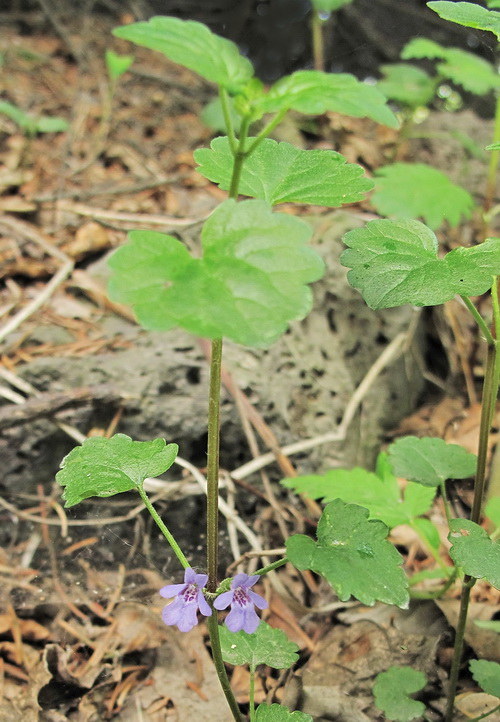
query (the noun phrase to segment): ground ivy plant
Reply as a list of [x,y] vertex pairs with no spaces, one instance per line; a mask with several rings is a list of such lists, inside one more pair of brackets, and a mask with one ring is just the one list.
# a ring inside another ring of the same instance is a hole
[[[202,255],[193,256],[177,238],[151,231],[131,231],[128,242],[111,257],[110,297],[132,306],[140,323],[147,329],[164,330],[177,326],[212,340],[208,421],[207,484],[207,556],[200,572],[193,568],[145,493],[144,479],[162,474],[174,463],[178,445],[159,439],[138,442],[121,433],[109,439],[91,438],[65,456],[57,477],[67,507],[92,496],[107,497],[123,492],[137,491],[183,567],[184,578],[162,588],[160,594],[169,601],[162,612],[165,623],[187,633],[198,621],[198,612],[207,620],[214,663],[234,721],[243,719],[226,674],[225,663],[250,666],[249,715],[251,722],[310,722],[310,716],[277,704],[254,706],[254,674],[261,663],[282,670],[297,661],[297,648],[280,630],[269,627],[258,615],[268,604],[253,588],[264,574],[290,561],[298,570],[312,570],[328,581],[342,601],[353,597],[368,605],[380,601],[407,609],[411,597],[400,554],[387,538],[395,523],[412,523],[438,558],[437,544],[425,514],[438,487],[444,493],[446,479],[471,474],[477,465],[470,454],[426,440],[403,439],[380,458],[375,475],[356,469],[348,496],[341,484],[329,489],[320,486],[317,496],[329,500],[318,523],[316,540],[298,533],[287,540],[287,556],[249,576],[243,573],[220,581],[218,574],[218,477],[220,381],[223,338],[253,347],[267,347],[280,337],[291,321],[306,317],[312,305],[310,285],[323,275],[323,261],[308,243],[313,232],[302,219],[273,210],[282,202],[310,203],[334,207],[362,199],[373,183],[335,151],[304,151],[267,137],[290,109],[309,115],[334,110],[394,126],[398,123],[380,92],[348,75],[332,75],[317,71],[298,71],[279,80],[267,90],[254,76],[251,64],[232,42],[217,36],[201,23],[162,16],[114,30],[116,36],[158,51],[217,85],[228,134],[195,153],[200,173],[228,192],[228,198],[210,215],[201,232]],[[346,235],[342,263],[350,269],[348,277],[373,309],[410,303],[421,306],[442,303],[459,293],[489,342],[475,503],[471,521],[450,520],[450,537],[456,570],[463,570],[466,589],[479,577],[494,583],[498,545],[478,525],[483,495],[486,445],[500,369],[495,337],[468,298],[492,290],[495,327],[500,330],[496,277],[500,274],[500,239],[489,239],[479,247],[456,249],[441,259],[433,231],[417,221],[375,221]],[[412,671],[390,671],[376,682],[375,697],[390,719],[411,719],[421,706],[408,696],[426,683]],[[411,480],[402,499],[395,475],[402,473]],[[476,679],[491,678],[492,670],[475,669]],[[218,611],[231,607],[222,626],[218,622]],[[263,121],[259,133],[250,134],[251,125]],[[231,107],[239,119],[237,133],[232,120]],[[441,572],[447,583],[454,573]]]

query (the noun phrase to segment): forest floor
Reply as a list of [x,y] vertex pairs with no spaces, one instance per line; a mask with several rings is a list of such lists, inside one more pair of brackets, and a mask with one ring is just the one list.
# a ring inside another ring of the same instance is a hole
[[[49,415],[58,423],[58,411],[91,400],[92,389],[49,395],[23,381],[23,367],[39,358],[108,355],[134,346],[127,334],[103,332],[103,318],[118,317],[133,325],[131,313],[107,300],[104,285],[87,271],[90,265],[121,244],[130,228],[142,227],[181,235],[199,224],[226,195],[196,172],[192,151],[211,142],[212,134],[199,117],[213,90],[203,81],[151,51],[134,48],[135,61],[110,98],[103,53],[109,46],[123,54],[131,48],[111,38],[111,21],[96,16],[91,27],[63,38],[52,34],[22,34],[7,28],[0,38],[4,98],[36,117],[62,117],[69,123],[66,132],[23,134],[12,120],[0,114],[0,286],[1,430]],[[0,497],[0,516],[6,545],[0,551],[0,719],[4,722],[99,722],[106,719],[150,722],[229,719],[210,658],[203,624],[186,636],[162,625],[158,589],[167,582],[146,549],[145,524],[134,527],[136,536],[120,562],[97,563],[91,549],[102,543],[101,530],[117,519],[68,517],[60,502],[60,489],[35,474],[32,489]],[[445,701],[441,690],[449,667],[460,587],[451,587],[444,600],[416,600],[409,611],[339,602],[319,578],[286,567],[261,589],[270,602],[265,621],[284,630],[300,649],[300,669],[292,674],[260,669],[255,700],[282,701],[321,720],[384,720],[369,694],[374,674],[392,665],[411,663],[428,675],[428,720],[439,720]],[[401,423],[392,435],[432,433],[476,451],[479,415],[476,387],[481,380],[481,343],[452,306],[428,332],[448,371],[439,379],[433,367],[421,371],[440,394]],[[451,140],[448,145],[408,141],[399,147],[397,133],[367,120],[341,117],[333,113],[305,126],[295,118],[277,136],[305,147],[332,148],[371,172],[389,159],[436,161],[456,179],[463,175],[463,147]],[[500,662],[499,635],[473,624],[498,617],[500,592],[481,582],[474,587],[459,705],[465,719],[480,715],[490,703],[468,675],[466,661],[474,656]],[[315,508],[301,503],[290,504],[281,491],[271,491],[258,480],[246,490],[258,495],[260,505],[257,517],[244,516],[244,524],[281,548],[287,528],[313,530]],[[401,527],[393,534],[409,575],[434,565],[411,529]],[[491,124],[466,111],[455,116],[430,113],[429,124],[442,129],[453,123],[464,133],[487,138]],[[243,711],[248,701],[248,672],[238,667],[230,679]],[[482,190],[477,183],[486,162],[471,158],[465,182],[480,201]],[[72,437],[120,432],[121,410],[104,429],[66,429]],[[470,483],[456,484],[454,492],[458,513],[467,513],[471,499]],[[475,235],[470,224],[442,239],[450,246]],[[438,500],[431,517],[446,539],[444,512]],[[120,519],[137,524],[141,509],[129,504]],[[348,210],[362,218],[374,217],[368,201]],[[321,215],[328,209],[289,207],[284,212]],[[70,531],[76,526],[82,532],[74,542]],[[271,431],[262,420],[263,439]]]

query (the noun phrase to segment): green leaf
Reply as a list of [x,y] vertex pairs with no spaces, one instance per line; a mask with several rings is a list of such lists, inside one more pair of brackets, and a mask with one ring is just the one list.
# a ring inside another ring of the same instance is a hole
[[280,483],[287,488],[313,499],[322,499],[325,503],[340,498],[343,502],[357,504],[368,509],[371,519],[380,519],[390,528],[403,524],[411,523],[415,517],[427,512],[431,505],[435,495],[435,489],[424,489],[421,485],[409,483],[403,495],[399,488],[396,477],[391,473],[385,474],[383,478],[362,468],[355,468],[350,470],[338,469],[331,470],[322,475],[308,475],[285,479]]
[[35,131],[41,133],[53,133],[64,132],[68,127],[68,123],[65,119],[58,117],[41,116],[35,119]]
[[205,222],[202,233],[203,258],[192,258],[182,243],[175,238],[151,231],[134,231],[129,234],[130,242],[118,249],[109,262],[115,273],[110,282],[110,294],[115,301],[132,305],[141,324],[148,329],[165,330],[177,325],[196,335],[209,338],[226,337],[244,345],[264,347],[273,343],[287,327],[290,321],[305,317],[313,304],[311,290],[307,285],[321,277],[325,266],[320,257],[306,245],[313,231],[303,220],[284,214],[274,213],[264,201],[252,200],[237,203],[231,199],[221,204]]
[[291,711],[287,708],[281,705],[277,704],[268,705],[263,703],[256,709],[255,722],[313,722],[313,718],[308,714],[298,711]]
[[[420,517],[415,519],[414,520],[412,526],[418,533],[421,539],[423,539],[431,549],[439,550],[441,543],[439,532],[437,528],[429,519]],[[415,483],[411,488],[418,488],[424,490],[429,488]],[[442,570],[439,570],[442,576]]]
[[423,164],[397,163],[379,168],[375,174],[375,193],[370,200],[380,215],[398,218],[416,219],[421,218],[433,229],[439,228],[446,219],[452,227],[459,225],[462,218],[469,218],[474,206],[474,201],[467,191],[451,182],[447,176],[439,170]]
[[500,8],[500,0],[486,0],[486,3],[489,8]]
[[494,497],[489,500],[486,505],[484,511],[485,516],[494,524],[497,529],[500,529],[500,497]]
[[111,50],[107,50],[105,56],[106,64],[109,76],[112,80],[116,80],[120,77],[127,71],[134,61],[134,56],[128,55],[120,55]]
[[318,12],[328,13],[336,11],[345,5],[350,4],[354,0],[311,0],[314,9]]
[[256,109],[262,114],[278,112],[282,110],[293,109],[304,114],[319,115],[327,111],[334,111],[356,117],[368,117],[378,122],[395,128],[399,126],[399,122],[387,105],[385,97],[374,87],[361,82],[351,74],[333,74],[305,69],[284,77],[275,83],[266,94],[255,100]]
[[[266,138],[248,158],[243,165],[239,186],[239,193],[265,200],[272,205],[287,202],[308,203],[326,206],[336,207],[346,203],[354,203],[363,199],[366,192],[373,187],[373,182],[364,176],[363,168],[355,164],[347,163],[344,157],[335,151],[323,150],[302,150],[284,142],[279,142]],[[219,184],[220,189],[226,190],[230,188],[234,160],[227,137],[213,139],[211,147],[197,150],[194,154],[195,161],[201,166],[197,170],[208,179]]]
[[480,660],[472,660],[470,663],[470,670],[474,679],[486,693],[500,698],[500,664],[492,661]]
[[452,544],[450,555],[456,565],[462,567],[466,574],[477,579],[486,579],[491,585],[500,590],[500,540],[493,542],[483,528],[469,520],[455,519],[450,522],[450,532],[448,539]]
[[235,666],[247,664],[253,669],[260,664],[264,664],[276,669],[286,669],[292,666],[298,659],[298,647],[295,643],[290,641],[284,631],[272,627],[262,620],[253,635],[242,631],[235,633],[231,632],[224,626],[219,627],[222,652],[224,661]]
[[42,116],[38,117],[27,113],[15,105],[7,101],[0,101],[0,113],[8,116],[11,120],[15,122],[24,133],[28,135],[33,135],[38,132],[62,132],[68,128],[68,124],[66,120],[58,117]]
[[[217,97],[208,103],[201,112],[201,120],[207,127],[216,132],[224,134],[227,132],[224,115],[220,98]],[[241,118],[236,111],[232,97],[228,95],[229,110],[234,131],[239,134]]]
[[387,541],[388,527],[379,520],[368,520],[369,510],[354,504],[346,504],[339,498],[326,506],[318,524],[316,544],[311,538],[304,535],[293,535],[286,541],[287,555],[293,565],[302,570],[310,569],[323,576],[331,585],[341,601],[346,601],[352,595],[364,604],[373,605],[377,600],[404,608],[408,607],[407,581],[401,568],[402,558],[393,545]]
[[471,296],[481,295],[490,289],[493,281],[492,277],[500,274],[500,239],[488,239],[480,245],[468,248],[461,247],[449,252],[442,260],[437,257],[438,244],[435,234],[421,222],[410,220],[378,220],[369,222],[364,228],[349,231],[342,239],[349,248],[342,253],[340,259],[341,264],[353,269],[346,274],[350,284],[360,290],[367,305],[373,309],[394,307],[409,303],[417,306],[438,305],[452,298],[456,294]]
[[414,58],[421,58],[440,59],[445,61],[437,65],[437,70],[441,76],[450,80],[454,83],[460,85],[469,92],[481,95],[499,87],[500,77],[491,63],[473,54],[457,48],[446,48],[435,42],[424,38],[415,38],[407,44],[403,50],[402,55],[405,59]]
[[495,34],[500,42],[500,13],[485,9],[485,8],[469,2],[454,2],[447,0],[437,0],[427,3],[427,6],[434,11],[442,18],[464,26],[489,31]]
[[479,627],[491,631],[495,632],[500,634],[500,621],[492,620],[474,620],[474,623]]
[[241,55],[236,44],[215,34],[204,24],[194,21],[156,15],[146,22],[140,22],[120,27],[113,30],[115,36],[135,43],[141,46],[161,52],[172,61],[192,70],[204,78],[227,89],[231,93],[240,92],[253,75],[253,68],[249,60]]
[[95,437],[85,440],[82,446],[76,447],[61,461],[61,469],[56,475],[57,482],[65,488],[63,494],[66,508],[72,506],[92,496],[106,497],[140,487],[145,478],[158,476],[168,470],[174,462],[178,452],[178,446],[172,443],[167,445],[164,439],[159,438],[149,442],[138,442],[123,434],[117,434],[110,438]]
[[426,486],[436,487],[447,479],[460,479],[474,476],[476,469],[477,457],[459,445],[449,444],[439,438],[407,436],[399,439],[389,447],[388,451],[391,464],[396,475]]
[[388,98],[396,101],[402,105],[412,108],[416,108],[420,106],[427,106],[433,98],[436,90],[436,83],[426,72],[412,65],[402,63],[398,64],[383,65],[380,69],[383,72],[384,78],[376,84],[380,91]]
[[500,149],[500,142],[498,142],[489,145],[485,147],[486,150],[493,151],[499,151]]
[[410,667],[398,667],[392,666],[387,671],[377,675],[373,690],[377,707],[385,713],[387,719],[399,722],[409,722],[424,713],[426,707],[422,702],[411,699],[409,695],[419,691],[426,686],[426,678],[423,673]]

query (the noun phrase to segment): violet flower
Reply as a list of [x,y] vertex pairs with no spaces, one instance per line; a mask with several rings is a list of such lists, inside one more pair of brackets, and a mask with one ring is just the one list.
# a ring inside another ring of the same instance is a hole
[[268,604],[265,599],[250,589],[261,577],[258,575],[249,576],[243,573],[239,573],[232,579],[230,591],[224,592],[217,597],[214,602],[214,607],[219,610],[226,609],[231,603],[231,610],[225,620],[226,625],[231,632],[236,632],[243,630],[249,634],[255,632],[260,622],[256,612],[254,606],[261,610],[267,608]]
[[188,632],[198,623],[197,616],[198,607],[203,616],[211,616],[212,611],[205,598],[202,590],[208,579],[208,574],[196,574],[194,570],[189,567],[185,569],[184,583],[180,584],[167,585],[160,590],[160,595],[165,598],[171,598],[176,597],[175,601],[163,608],[162,613],[163,622],[167,625],[176,625],[181,632]]

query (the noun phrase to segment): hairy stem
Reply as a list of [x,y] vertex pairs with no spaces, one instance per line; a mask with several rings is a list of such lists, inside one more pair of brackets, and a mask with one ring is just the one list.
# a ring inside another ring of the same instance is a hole
[[324,71],[325,68],[324,53],[323,22],[318,11],[313,8],[311,18],[311,35],[315,70]]
[[444,722],[453,722],[454,716],[454,706],[462,653],[470,596],[470,591],[476,580],[466,576],[463,581],[460,603],[460,607],[455,639],[454,651],[450,673],[449,684],[449,688],[446,711],[445,713]]
[[209,406],[208,417],[207,473],[207,567],[208,579],[207,588],[209,592],[214,592],[217,587],[218,557],[218,498],[219,464],[220,418],[220,395],[222,348],[222,339],[215,339],[212,343],[212,350],[210,366]]
[[250,669],[250,673],[249,696],[249,710],[250,722],[255,722],[255,666],[251,664]]
[[235,722],[242,722],[242,717],[236,700],[232,691],[225,667],[222,655],[217,614],[216,610],[212,606],[213,612],[212,616],[207,618],[207,624],[211,643],[214,665],[223,691]]
[[167,540],[182,566],[186,569],[191,566],[190,565],[176,541],[175,539],[164,523],[151,503],[141,484],[138,488],[139,493],[144,504],[157,525]]

